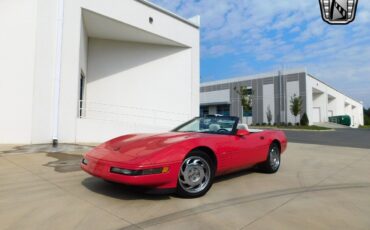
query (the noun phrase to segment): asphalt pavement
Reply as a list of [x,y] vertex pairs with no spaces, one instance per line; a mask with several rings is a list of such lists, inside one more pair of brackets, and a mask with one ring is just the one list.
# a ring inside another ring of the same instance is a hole
[[370,129],[338,129],[334,131],[285,131],[289,142],[296,143],[314,144],[321,145],[338,146],[358,148],[363,148],[370,149]]

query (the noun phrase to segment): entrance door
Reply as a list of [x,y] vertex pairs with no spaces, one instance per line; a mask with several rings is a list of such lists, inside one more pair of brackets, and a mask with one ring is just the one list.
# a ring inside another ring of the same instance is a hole
[[320,107],[313,107],[313,122],[317,123],[321,122]]

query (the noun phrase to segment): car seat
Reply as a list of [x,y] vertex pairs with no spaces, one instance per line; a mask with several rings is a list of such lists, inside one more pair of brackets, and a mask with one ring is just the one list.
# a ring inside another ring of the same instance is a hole
[[240,130],[244,130],[248,131],[249,129],[249,128],[247,124],[238,124],[237,129]]
[[238,124],[237,127],[238,130],[245,130],[251,133],[256,133],[261,132],[264,130],[256,129],[249,129],[248,125],[246,124]]
[[222,127],[218,124],[210,124],[209,127],[209,131],[214,132],[216,132]]

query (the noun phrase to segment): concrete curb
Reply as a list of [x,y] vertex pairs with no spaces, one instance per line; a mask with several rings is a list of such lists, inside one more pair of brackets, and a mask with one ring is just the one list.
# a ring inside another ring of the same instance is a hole
[[252,127],[250,128],[255,128],[265,130],[274,130],[291,131],[296,131],[313,132],[332,132],[336,130],[334,129],[322,130],[318,130],[302,129],[289,129],[281,128],[267,127],[263,128],[265,127]]

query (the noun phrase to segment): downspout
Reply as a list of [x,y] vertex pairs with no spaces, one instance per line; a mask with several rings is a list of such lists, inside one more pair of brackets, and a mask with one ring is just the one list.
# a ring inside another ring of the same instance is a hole
[[55,61],[56,59],[55,66],[54,89],[53,108],[53,112],[52,135],[52,143],[55,148],[58,144],[58,137],[59,119],[60,95],[61,73],[62,50],[63,32],[64,9],[64,0],[58,0],[57,7],[57,35],[56,54]]
[[279,69],[278,73],[279,83],[279,123],[281,124],[283,121],[282,116],[283,112],[281,111],[283,111],[282,104],[282,79],[281,72]]

